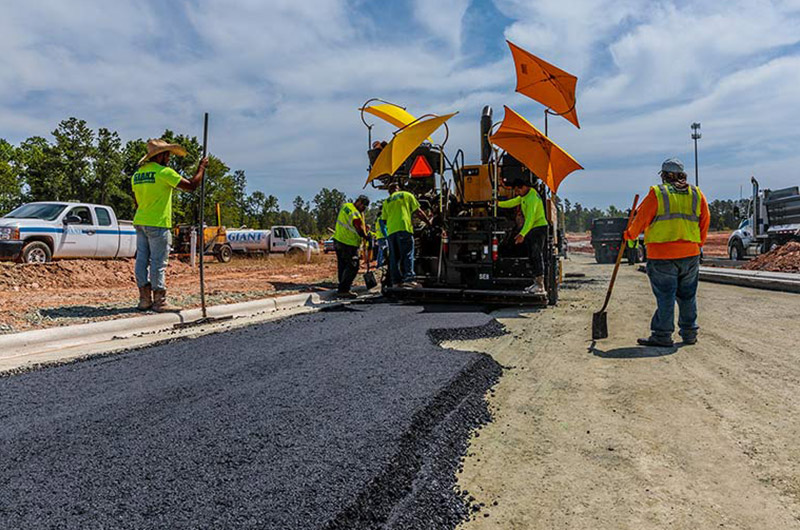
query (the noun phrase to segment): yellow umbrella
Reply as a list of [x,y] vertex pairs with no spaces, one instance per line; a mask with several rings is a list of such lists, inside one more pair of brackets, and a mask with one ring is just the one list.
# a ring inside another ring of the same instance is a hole
[[505,105],[505,116],[499,129],[489,138],[492,143],[503,149],[522,163],[547,185],[552,192],[556,193],[561,182],[572,172],[583,168],[574,158],[537,129],[524,118]]
[[403,108],[390,103],[383,103],[364,107],[359,109],[382,119],[399,128],[405,127],[417,119]]
[[564,71],[515,45],[507,40],[514,60],[517,76],[517,82],[516,91],[525,95],[546,106],[556,114],[562,116],[580,129],[575,107],[576,103],[575,90],[577,82],[577,77]]
[[376,178],[386,175],[393,175],[418,146],[444,123],[457,113],[453,113],[442,116],[437,116],[417,121],[400,130],[388,144],[383,149],[370,170],[365,186]]

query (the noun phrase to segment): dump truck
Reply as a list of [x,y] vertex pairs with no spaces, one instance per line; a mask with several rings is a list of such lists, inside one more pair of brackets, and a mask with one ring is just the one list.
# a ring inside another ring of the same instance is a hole
[[[489,142],[488,137],[493,125],[491,107],[485,106],[480,121],[481,159],[479,164],[466,164],[464,152],[459,149],[451,159],[446,154],[444,148],[447,138],[439,145],[426,140],[415,149],[394,174],[381,176],[371,181],[372,187],[386,190],[391,182],[397,182],[403,190],[413,193],[432,220],[431,226],[415,226],[415,273],[419,288],[410,289],[390,286],[384,270],[381,289],[386,296],[398,299],[449,301],[471,301],[508,305],[544,305],[557,303],[561,274],[561,260],[567,248],[559,229],[557,200],[542,183],[533,178],[531,171],[507,153],[501,154]],[[524,290],[534,282],[532,267],[523,245],[514,245],[514,238],[524,222],[518,209],[498,209],[496,201],[512,198],[513,190],[509,184],[521,180],[528,182],[542,196],[549,225],[549,231],[545,252],[545,295],[528,293]],[[370,148],[367,154],[371,169],[381,151],[381,146]]]
[[739,260],[765,253],[790,241],[800,241],[800,187],[796,186],[775,190],[761,189],[755,177],[751,177],[752,193],[739,226],[728,238],[728,253],[731,260]]
[[[615,263],[620,247],[625,244],[623,236],[627,227],[628,217],[614,217],[612,218],[598,218],[592,220],[591,237],[591,244],[594,250],[595,259],[597,263],[602,264]],[[640,262],[645,260],[646,256],[646,251],[643,242],[643,236],[639,237],[639,245],[636,250],[635,262]]]

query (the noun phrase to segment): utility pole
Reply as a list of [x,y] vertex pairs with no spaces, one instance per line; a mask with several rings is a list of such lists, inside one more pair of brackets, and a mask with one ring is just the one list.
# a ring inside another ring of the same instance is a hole
[[698,151],[697,142],[702,136],[699,130],[701,128],[701,124],[697,122],[691,124],[692,133],[691,137],[694,141],[695,170],[695,174],[696,186],[699,186],[698,163]]

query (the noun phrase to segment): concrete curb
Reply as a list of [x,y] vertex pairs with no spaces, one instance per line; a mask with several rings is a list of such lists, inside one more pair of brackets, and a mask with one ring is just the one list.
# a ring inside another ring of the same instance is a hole
[[700,267],[699,278],[703,281],[769,290],[785,292],[800,293],[800,274],[742,270],[717,267]]
[[[766,290],[795,293],[800,293],[800,274],[794,273],[783,273],[763,271],[755,271],[729,268],[700,266],[699,279],[703,281]],[[645,266],[639,266],[638,271],[646,272]]]
[[[171,330],[175,324],[190,322],[201,318],[201,309],[190,309],[175,313],[148,314],[143,316],[22,332],[14,334],[0,335],[0,372],[9,365],[24,364],[27,358],[49,352],[65,351],[77,347],[104,343],[136,335],[153,334],[163,331]],[[261,299],[245,302],[207,307],[208,317],[228,317],[241,318],[292,310],[305,307],[312,309],[322,305],[327,305],[336,295],[336,291],[303,293],[281,297]]]

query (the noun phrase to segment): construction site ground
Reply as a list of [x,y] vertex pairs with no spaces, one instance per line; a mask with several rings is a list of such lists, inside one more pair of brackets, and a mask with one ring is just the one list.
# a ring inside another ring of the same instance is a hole
[[460,343],[458,348],[486,352],[507,369],[488,398],[494,421],[474,434],[458,481],[481,508],[462,529],[695,529],[699,528],[800,529],[800,415],[800,329],[795,318],[800,312],[800,295],[701,282],[698,296],[700,333],[698,345],[663,349],[638,347],[635,338],[645,336],[655,303],[645,274],[623,264],[608,312],[610,338],[591,344],[591,314],[600,308],[613,266],[595,264],[589,256],[572,254],[559,306],[537,311],[502,310],[493,314],[511,333],[503,337]]
[[[44,265],[28,265],[0,262],[0,334],[140,315],[135,308],[138,298],[134,277],[134,260],[64,260]],[[230,263],[223,264],[207,256],[205,266],[207,304],[211,305],[236,302],[335,287],[336,277],[336,263],[334,254],[313,255],[311,263],[305,263],[305,256],[290,258],[279,255],[255,257],[234,257]],[[200,306],[198,268],[172,258],[168,265],[167,284],[170,301],[184,308]]]
[[[706,257],[728,257],[728,252],[727,242],[730,232],[726,231],[709,232],[703,251]],[[566,234],[570,252],[593,254],[594,251],[591,245],[591,232],[570,232]]]

